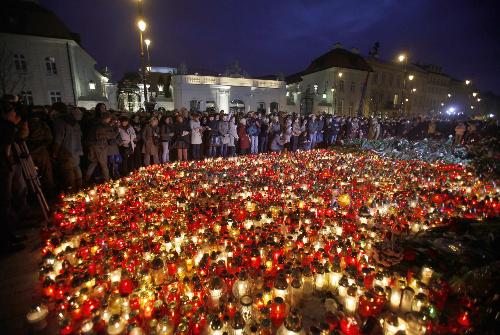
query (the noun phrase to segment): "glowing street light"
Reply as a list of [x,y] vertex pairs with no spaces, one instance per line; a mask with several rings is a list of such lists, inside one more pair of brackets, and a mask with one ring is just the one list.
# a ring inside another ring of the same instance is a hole
[[145,39],[145,41],[144,41],[147,47],[149,47],[150,43],[151,45],[151,40],[149,39]]
[[445,103],[441,102],[441,106],[444,106],[444,104]]
[[412,92],[416,92],[417,90],[418,89],[414,88],[413,87]]
[[404,62],[406,59],[406,55],[404,54],[400,54],[398,57],[398,61],[400,62]]
[[451,94],[449,93],[447,94],[448,98],[451,98]]
[[472,109],[474,109],[474,106],[472,105],[469,107]]
[[477,98],[477,102],[480,102],[481,100],[481,98]]
[[339,77],[342,77],[343,75],[342,71],[341,73],[340,71],[338,74]]
[[472,82],[469,80],[465,80],[465,84],[468,85]]
[[143,32],[146,30],[147,26],[146,22],[142,19],[140,19],[137,23],[137,25],[140,31]]
[[473,92],[472,95],[474,97],[476,97],[478,93],[477,92]]
[[414,79],[414,75],[409,75],[408,78],[410,81]]

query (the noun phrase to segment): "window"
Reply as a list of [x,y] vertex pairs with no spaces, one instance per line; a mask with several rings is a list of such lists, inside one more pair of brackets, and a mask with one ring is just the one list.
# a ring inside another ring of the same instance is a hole
[[338,84],[338,88],[339,92],[343,92],[344,90],[344,82],[343,80],[339,80]]
[[349,116],[352,116],[353,114],[353,102],[350,102],[349,106],[348,107],[348,112]]
[[393,104],[394,106],[398,105],[398,94],[395,94],[393,100]]
[[52,105],[53,104],[57,102],[61,102],[62,101],[61,96],[61,92],[59,91],[50,91],[49,94]]
[[26,105],[33,105],[33,98],[32,91],[22,91],[21,94],[22,100],[23,98],[23,103]]
[[17,72],[23,72],[23,73],[27,72],[27,66],[25,58],[25,56],[21,54],[15,54],[14,56],[14,60],[15,68]]
[[206,111],[211,112],[215,112],[216,110],[216,105],[215,101],[206,101]]
[[260,112],[265,112],[266,108],[266,106],[265,102],[259,102],[257,105],[257,111]]
[[355,86],[356,86],[354,81],[352,82],[351,83],[350,91],[353,93],[355,92]]
[[343,109],[344,101],[343,99],[339,99],[338,102],[338,107],[337,109],[339,114],[343,113]]
[[57,69],[54,57],[46,57],[45,60],[46,70],[46,74],[49,75],[56,75],[57,73]]

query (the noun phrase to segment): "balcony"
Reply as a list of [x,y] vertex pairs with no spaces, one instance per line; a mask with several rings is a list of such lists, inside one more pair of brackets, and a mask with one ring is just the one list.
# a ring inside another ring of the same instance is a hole
[[276,89],[280,88],[284,88],[285,84],[283,81],[269,80],[254,79],[244,78],[220,77],[208,76],[186,75],[174,75],[173,78],[174,83],[182,84],[201,85],[217,85],[228,86],[245,87],[268,88]]

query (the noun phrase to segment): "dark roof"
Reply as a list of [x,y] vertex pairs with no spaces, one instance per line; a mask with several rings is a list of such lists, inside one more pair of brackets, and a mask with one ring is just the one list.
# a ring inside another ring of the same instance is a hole
[[0,16],[0,32],[18,34],[39,36],[75,40],[78,44],[80,41],[78,34],[72,33],[69,29],[53,12],[42,7],[35,2],[25,1],[9,1],[1,5],[2,9]]
[[303,72],[299,72],[290,75],[286,77],[286,83],[288,84],[292,84],[297,83],[302,81],[302,78]]
[[342,48],[335,48],[312,61],[308,68],[304,72],[304,74],[307,74],[327,69],[333,67],[352,69],[363,71],[373,71],[369,64],[365,60],[360,54],[352,52]]

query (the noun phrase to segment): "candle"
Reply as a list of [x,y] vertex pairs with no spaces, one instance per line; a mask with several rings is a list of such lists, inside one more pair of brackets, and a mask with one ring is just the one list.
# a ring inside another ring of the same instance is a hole
[[140,327],[136,326],[134,327],[130,330],[129,335],[145,335],[145,333],[143,329]]
[[408,314],[407,321],[407,325],[406,329],[407,335],[423,335],[425,334],[427,329],[425,325],[426,321],[426,317],[422,313],[418,312],[412,312]]
[[224,290],[224,284],[221,278],[219,277],[212,277],[209,284],[208,289],[209,287],[209,297],[210,299],[209,304],[211,308],[217,308],[219,305],[220,298],[222,297]]
[[276,297],[271,305],[271,308],[270,313],[271,319],[275,327],[279,327],[283,321],[283,320],[286,316],[287,312],[287,306],[283,299],[280,297]]
[[247,275],[245,271],[241,271],[238,276],[238,280],[234,283],[233,288],[233,295],[237,298],[239,298],[250,293],[250,283],[248,279]]
[[416,312],[420,312],[423,306],[424,307],[427,303],[427,297],[426,295],[422,293],[419,293],[415,295],[412,302],[412,311]]
[[158,322],[156,329],[157,333],[157,335],[172,335],[174,331],[174,327],[173,326],[168,319],[164,318]]
[[411,311],[413,298],[415,294],[413,289],[410,287],[405,287],[402,292],[402,296],[400,308],[403,313],[406,313]]
[[302,325],[302,320],[298,312],[294,310],[287,316],[283,323],[280,327],[277,332],[277,335],[305,335],[305,332]]
[[392,314],[390,315],[384,319],[384,325],[383,332],[384,330],[384,335],[396,335],[400,329],[400,327],[398,319],[396,315]]
[[397,312],[399,309],[401,301],[401,288],[396,286],[396,287],[391,288],[390,301],[390,310],[393,312]]
[[32,329],[38,331],[44,329],[47,325],[47,321],[46,319],[49,311],[48,310],[47,306],[41,304],[34,307],[27,313],[26,317],[29,324],[31,325]]
[[284,275],[285,274],[279,274],[276,279],[274,285],[273,291],[274,295],[274,297],[280,297],[286,300],[288,291],[288,284]]
[[302,283],[300,279],[296,278],[294,278],[291,283],[290,288],[290,293],[288,296],[288,300],[291,307],[297,307],[301,304],[302,296]]
[[243,318],[246,324],[250,324],[251,320],[252,320],[253,314],[252,308],[253,300],[249,295],[244,295],[240,300],[240,311]]
[[120,315],[114,314],[109,320],[109,324],[107,328],[107,331],[108,335],[119,335],[123,333],[126,327],[126,322],[122,319]]
[[89,319],[82,322],[81,329],[81,331],[82,335],[89,335],[93,334],[93,329],[94,325],[93,321]]
[[421,272],[421,280],[425,285],[429,285],[430,282],[432,278],[434,272],[432,268],[428,266],[423,266]]
[[245,325],[246,325],[245,321],[240,312],[236,312],[235,316],[232,321],[231,324],[232,335],[244,335],[245,333]]
[[344,298],[344,306],[345,312],[349,315],[354,315],[357,309],[357,290],[355,286],[350,286],[347,291],[347,293],[345,297]]

